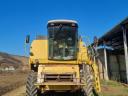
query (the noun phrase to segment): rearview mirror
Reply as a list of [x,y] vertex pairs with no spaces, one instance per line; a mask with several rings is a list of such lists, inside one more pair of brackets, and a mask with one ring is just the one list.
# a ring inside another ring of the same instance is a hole
[[26,38],[26,40],[25,41],[27,45],[30,41],[30,35],[27,35]]

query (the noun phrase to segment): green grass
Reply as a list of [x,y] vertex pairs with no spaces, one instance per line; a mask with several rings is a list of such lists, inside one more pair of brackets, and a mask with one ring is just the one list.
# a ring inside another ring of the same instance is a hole
[[127,87],[120,83],[113,81],[101,81],[102,91],[100,95],[101,96],[128,96],[128,87]]

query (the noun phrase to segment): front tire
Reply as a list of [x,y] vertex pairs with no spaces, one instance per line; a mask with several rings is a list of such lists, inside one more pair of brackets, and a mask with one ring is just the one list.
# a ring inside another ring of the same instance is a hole
[[26,86],[26,96],[38,96],[38,92],[37,88],[34,84],[36,83],[37,79],[37,74],[38,73],[31,71],[28,76]]
[[86,85],[83,89],[84,96],[98,96],[94,93],[94,89],[93,86],[94,86],[93,82],[93,78],[92,75],[93,77],[91,66],[83,64],[85,65],[83,65],[84,69],[83,67],[84,71],[83,69],[84,73],[84,74],[83,78],[86,83]]

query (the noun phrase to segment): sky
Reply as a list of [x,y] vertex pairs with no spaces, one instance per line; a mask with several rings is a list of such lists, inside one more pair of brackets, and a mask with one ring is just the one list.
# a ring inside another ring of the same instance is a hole
[[112,28],[117,24],[128,16],[128,0],[0,0],[0,52],[6,52],[11,54],[20,55],[26,55],[24,45],[24,43],[26,35],[30,34],[31,40],[32,41],[38,33],[38,35],[47,35],[47,24],[48,20],[57,19],[70,19],[75,20],[78,22],[79,26],[79,34],[83,37],[88,37],[90,42],[93,41],[93,37],[95,36],[100,37]]

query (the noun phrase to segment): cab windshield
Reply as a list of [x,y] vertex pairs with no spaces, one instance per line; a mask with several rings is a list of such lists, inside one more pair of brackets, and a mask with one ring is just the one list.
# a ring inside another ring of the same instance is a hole
[[49,59],[58,60],[71,60],[76,59],[77,41],[77,29],[76,27],[66,26],[61,26],[63,25],[59,26],[48,27],[49,39]]

